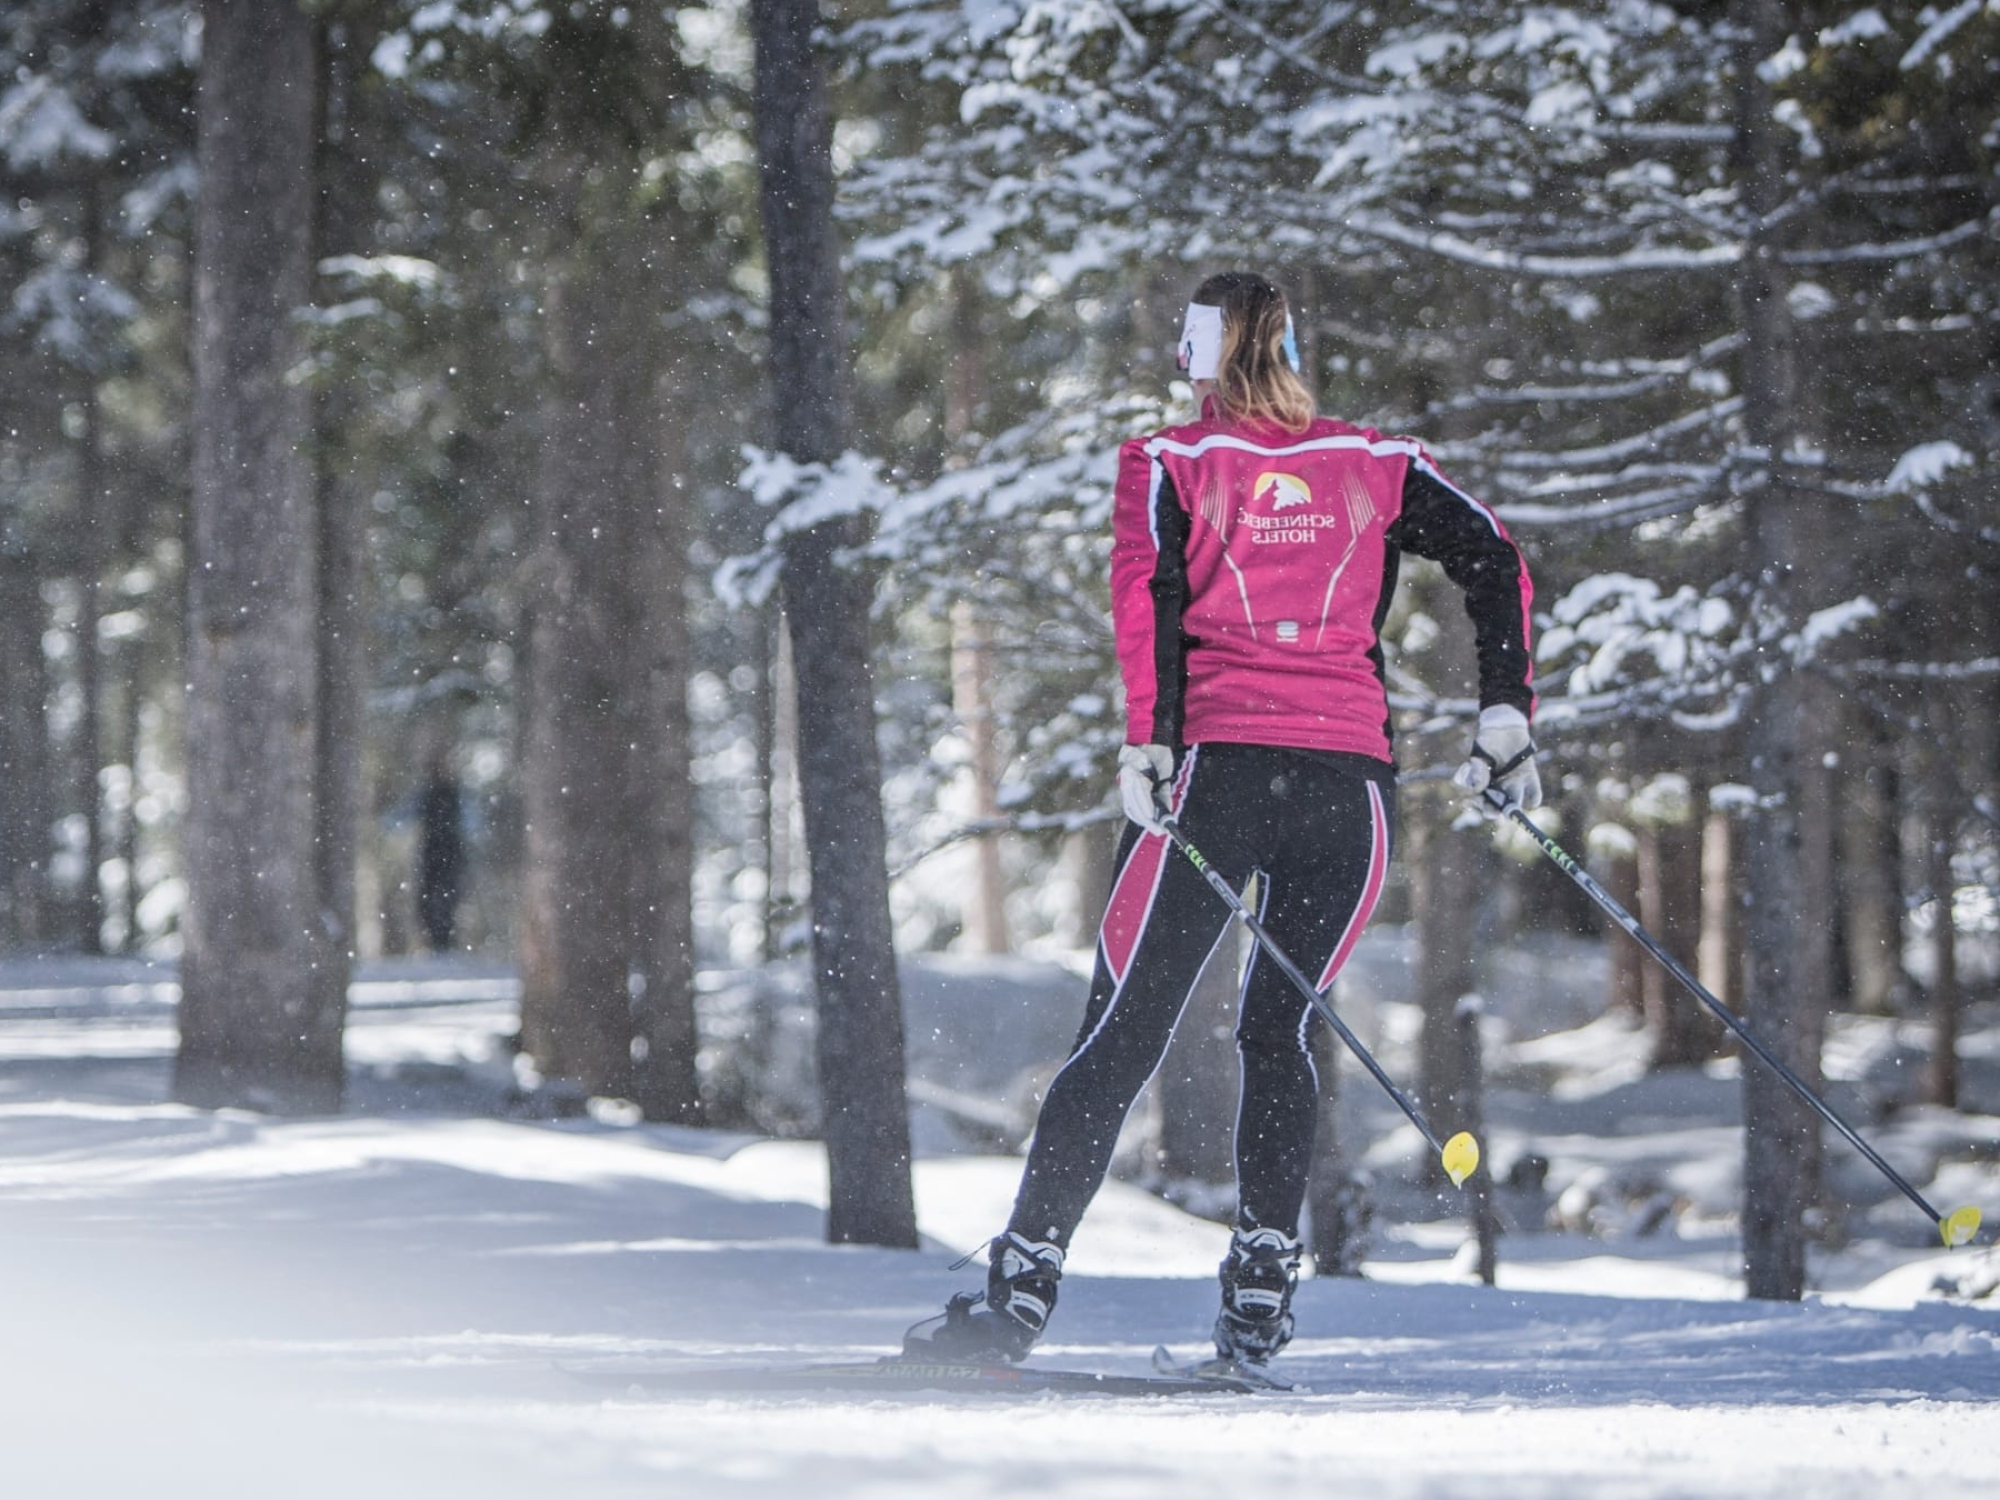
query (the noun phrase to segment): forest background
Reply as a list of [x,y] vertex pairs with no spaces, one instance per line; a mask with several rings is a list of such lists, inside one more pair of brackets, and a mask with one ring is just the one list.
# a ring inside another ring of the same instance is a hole
[[[19,0],[0,34],[0,944],[15,951],[148,952],[181,964],[180,1098],[297,1112],[338,1107],[348,966],[427,943],[422,827],[456,804],[429,872],[456,895],[446,942],[519,962],[522,1051],[539,1077],[681,1122],[732,1123],[698,1011],[702,972],[809,956],[819,992],[818,1066],[836,1239],[911,1240],[896,950],[1033,951],[1087,947],[1116,819],[1105,794],[1121,730],[1102,575],[1114,445],[1187,409],[1170,358],[1186,289],[1219,265],[1264,267],[1289,288],[1323,409],[1426,441],[1449,473],[1495,506],[1533,561],[1549,826],[1810,1079],[1831,1010],[1920,1015],[1932,1026],[1924,1099],[1957,1102],[1957,1017],[1995,982],[1977,958],[2000,923],[2000,646],[1995,645],[2000,437],[2000,7],[1685,1],[1558,6],[1197,0],[614,4]],[[1466,623],[1439,577],[1413,568],[1383,633],[1404,768],[1404,848],[1383,920],[1413,924],[1424,1026],[1417,1094],[1445,1120],[1471,1088],[1451,1017],[1493,947],[1532,932],[1596,933],[1592,911],[1507,837],[1464,828],[1430,771],[1456,762],[1473,716]],[[1818,1202],[1816,1121],[1755,1069],[1746,1070],[1746,1274],[1753,1294],[1797,1297]],[[1614,946],[1609,1004],[1645,1018],[1654,1067],[1700,1066],[1722,1038],[1629,947]]]

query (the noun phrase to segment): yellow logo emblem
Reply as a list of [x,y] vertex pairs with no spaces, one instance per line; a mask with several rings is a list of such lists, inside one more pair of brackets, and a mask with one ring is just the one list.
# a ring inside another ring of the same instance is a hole
[[1271,510],[1275,512],[1312,503],[1313,495],[1308,485],[1295,475],[1274,471],[1267,471],[1259,475],[1253,487],[1253,499],[1260,502],[1269,497]]

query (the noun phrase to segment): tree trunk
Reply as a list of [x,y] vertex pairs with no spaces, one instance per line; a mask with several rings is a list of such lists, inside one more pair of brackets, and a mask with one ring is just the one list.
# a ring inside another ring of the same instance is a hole
[[[1745,1011],[1752,1029],[1810,1086],[1818,1087],[1830,953],[1812,880],[1826,876],[1828,824],[1821,774],[1808,774],[1791,734],[1803,739],[1805,684],[1795,676],[1770,690],[1761,714],[1790,728],[1751,726],[1752,776],[1765,806],[1746,829],[1747,947]],[[1747,1057],[1743,1065],[1746,1134],[1744,1224],[1747,1286],[1751,1296],[1794,1301],[1804,1292],[1807,1218],[1817,1196],[1821,1147],[1817,1115],[1767,1069]]]
[[1954,914],[1955,884],[1952,862],[1956,841],[1955,821],[1949,806],[1953,796],[1949,769],[1933,758],[1926,780],[1926,808],[1923,823],[1925,884],[1930,892],[1933,917],[1931,936],[1932,979],[1927,1000],[1933,1031],[1925,1091],[1928,1102],[1954,1109],[1959,1105],[1960,1069],[1958,1056],[1961,1002]]
[[[1638,868],[1641,923],[1684,964],[1697,958],[1702,907],[1701,896],[1702,824],[1690,822],[1652,825],[1640,829]],[[1647,959],[1640,970],[1642,1003],[1652,1041],[1649,1066],[1655,1070],[1699,1065],[1716,1055],[1721,1031],[1700,1004],[1684,992],[1663,966]]]
[[632,61],[629,48],[659,45],[588,7],[555,22],[556,54],[583,77],[610,81],[551,92],[537,142],[538,221],[520,231],[547,244],[543,322],[548,371],[541,409],[542,447],[531,521],[536,540],[529,576],[529,681],[522,739],[524,866],[521,886],[522,1044],[542,1073],[587,1093],[636,1100],[649,1117],[689,1124],[699,1119],[692,940],[692,803],[688,721],[684,467],[667,434],[687,422],[699,395],[670,387],[656,310],[670,300],[671,233],[646,209],[629,108],[640,102],[639,79],[667,65],[663,50]]
[[1732,1010],[1740,1010],[1744,956],[1742,937],[1742,907],[1737,887],[1736,826],[1727,811],[1710,810],[1703,823],[1701,861],[1702,926],[1699,942],[1697,978],[1713,995]]
[[[80,950],[89,954],[102,954],[106,911],[102,884],[105,859],[103,772],[103,653],[100,637],[103,574],[107,565],[107,538],[116,532],[107,484],[102,411],[95,374],[85,370],[78,401],[82,419],[74,503],[74,542],[79,594],[76,630],[78,715],[73,745],[74,799],[84,826],[83,869],[76,894],[76,931]],[[103,235],[100,186],[94,178],[85,183],[82,235],[86,272],[96,274]]]
[[[953,708],[968,742],[968,771],[973,793],[971,816],[982,821],[997,820],[1000,768],[996,745],[995,716],[991,701],[991,664],[982,623],[969,605],[961,602],[952,613]],[[973,840],[975,867],[971,890],[963,905],[963,926],[973,951],[997,956],[1011,951],[1005,903],[1006,890],[1000,834],[987,831]]]
[[866,591],[835,555],[844,549],[846,527],[820,527],[787,546],[786,588],[799,676],[800,780],[810,872],[813,958],[818,1006],[818,1060],[830,1178],[829,1241],[916,1246],[900,996],[889,917],[886,846],[867,644]]
[[[968,742],[968,770],[973,792],[971,816],[982,821],[997,819],[1001,767],[998,754],[997,717],[992,700],[992,662],[985,623],[969,600],[957,603],[952,613],[954,710]],[[952,351],[944,422],[948,465],[963,462],[958,450],[973,436],[979,398],[985,379],[975,284],[970,274],[960,271],[950,276],[948,293]],[[964,905],[964,927],[970,946],[977,952],[994,955],[1007,953],[1011,947],[1005,905],[1006,885],[1001,834],[987,831],[974,839],[975,872],[970,895]]]
[[767,965],[778,956],[778,925],[777,920],[779,844],[777,817],[777,655],[774,642],[782,633],[775,621],[776,609],[767,602],[758,606],[749,623],[754,650],[747,665],[756,673],[748,695],[747,711],[751,724],[756,774],[757,841],[764,883],[758,909],[758,958]]
[[[1608,1014],[1631,1017],[1636,1021],[1645,1017],[1644,992],[1645,954],[1617,922],[1600,912],[1600,924],[1605,944],[1607,985],[1604,1008]],[[1640,880],[1636,838],[1620,826],[1615,836],[1594,839],[1592,851],[1596,877],[1609,895],[1629,912],[1640,906]]]
[[365,713],[364,588],[365,546],[362,497],[323,467],[316,480],[319,553],[319,712],[314,761],[316,778],[314,855],[319,914],[316,929],[321,952],[312,976],[313,1010],[337,1028],[344,1027],[348,990],[356,957],[355,904],[361,793],[361,745]]
[[1894,748],[1877,729],[1867,737],[1866,757],[1844,781],[1846,793],[1841,821],[1844,937],[1853,1008],[1866,1014],[1887,1015],[1902,979],[1902,925],[1903,903],[1897,779]]
[[142,896],[139,877],[140,861],[140,823],[138,805],[141,798],[141,762],[147,642],[145,634],[128,638],[119,654],[120,745],[127,771],[127,794],[118,827],[116,856],[125,873],[116,920],[121,937],[120,951],[128,955],[139,951],[141,940],[139,913]]
[[[634,858],[638,1037],[636,1099],[648,1119],[688,1124],[701,1122],[693,917],[694,803],[688,688],[693,651],[686,607],[688,522],[695,491],[686,481],[685,448],[672,438],[681,426],[669,421],[663,434],[663,465],[654,487],[655,513],[638,531],[645,545],[636,558],[643,634],[635,684],[644,716],[635,750],[635,788],[649,833]],[[685,383],[663,382],[655,400],[668,412],[682,411],[700,397]]]
[[[315,489],[318,547],[318,729],[315,758],[316,818],[314,850],[324,953],[313,974],[314,1010],[344,1019],[356,951],[356,882],[362,791],[361,755],[366,714],[366,489],[329,460],[359,405],[353,390],[336,386],[321,390],[316,414],[319,453]],[[375,176],[353,151],[344,149],[357,75],[367,62],[343,28],[322,26],[318,35],[324,70],[318,117],[319,247],[323,255],[359,253],[366,248],[361,237],[376,185]]]
[[[613,247],[591,240],[581,205],[570,204],[570,223],[578,237],[544,295],[544,314],[552,382],[543,410],[544,440],[535,511],[538,542],[530,658],[532,685],[523,770],[529,910],[523,926],[536,937],[523,971],[522,1038],[541,1073],[601,1096],[634,1097],[635,986],[643,974],[635,862],[661,857],[650,845],[660,823],[642,782],[659,716],[652,711],[646,585],[660,525],[655,378],[644,349],[627,336],[633,282]],[[553,179],[582,181],[589,153],[570,141],[546,163]]]
[[[782,578],[798,677],[800,777],[811,878],[820,1080],[830,1177],[829,1240],[916,1246],[899,984],[894,961],[869,637],[870,579],[844,556],[866,536],[856,519],[840,517],[793,536],[785,545]],[[844,286],[833,219],[832,124],[825,65],[813,42],[820,18],[817,0],[753,0],[756,130],[766,262],[770,269],[770,343],[775,420],[780,448],[806,464],[830,462],[848,445],[847,352],[843,314]]]
[[763,692],[759,704],[759,761],[762,769],[766,878],[762,931],[762,956],[767,963],[785,955],[788,933],[798,910],[797,848],[801,840],[797,802],[797,700],[790,634],[782,608],[774,604],[764,607],[757,623],[764,648]]
[[1956,1109],[1959,1104],[1959,1066],[1960,992],[1957,976],[1955,929],[1953,920],[1949,844],[1935,832],[1931,840],[1932,874],[1936,915],[1933,931],[1933,962],[1935,973],[1929,999],[1933,1028],[1927,1092],[1930,1103]]
[[[1745,733],[1750,783],[1758,798],[1744,829],[1748,951],[1745,1008],[1761,1039],[1809,1085],[1818,1085],[1829,965],[1822,896],[1829,875],[1828,814],[1822,735],[1826,707],[1806,674],[1779,658]],[[1823,500],[1800,493],[1789,481],[1783,463],[1797,433],[1798,385],[1786,283],[1770,227],[1785,198],[1785,135],[1758,67],[1783,44],[1789,29],[1787,9],[1777,0],[1735,0],[1738,177],[1752,227],[1736,291],[1745,341],[1742,368],[1746,437],[1764,461],[1745,494],[1746,559],[1765,607],[1794,629],[1814,602],[1816,552],[1827,525]],[[1796,1301],[1805,1289],[1808,1220],[1819,1191],[1821,1148],[1818,1116],[1766,1068],[1744,1060],[1745,1148],[1743,1231],[1747,1291],[1752,1297]]]
[[[1459,1001],[1475,991],[1477,967],[1474,927],[1482,897],[1489,885],[1490,843],[1482,833],[1456,833],[1449,824],[1457,807],[1420,806],[1412,799],[1410,869],[1418,955],[1417,990],[1422,1022],[1419,1050],[1418,1091],[1431,1124],[1443,1139],[1459,1130],[1467,1083],[1458,1019]],[[1441,1164],[1426,1156],[1426,1180],[1444,1181]]]
[[306,390],[292,378],[302,350],[296,315],[310,292],[315,64],[312,26],[294,0],[205,0],[198,105],[199,192],[194,326],[195,428],[188,584],[186,908],[176,1097],[198,1105],[321,1111],[338,1107],[342,1089],[341,1015],[317,1003],[311,978],[320,957],[313,772],[317,757],[316,528],[306,448],[312,423]]
[[[1481,1022],[1484,1006],[1470,995],[1459,1005],[1453,1021],[1460,1058],[1460,1084],[1452,1129],[1469,1131],[1479,1140],[1486,1140],[1484,1064]],[[1497,1273],[1497,1240],[1499,1228],[1490,1163],[1483,1152],[1477,1166],[1464,1185],[1469,1203],[1469,1215],[1475,1252],[1474,1269],[1482,1284],[1494,1286]]]
[[43,641],[47,620],[40,592],[41,578],[33,557],[0,532],[0,945],[36,948],[49,937],[49,866],[55,801],[52,788],[47,715],[49,684]]

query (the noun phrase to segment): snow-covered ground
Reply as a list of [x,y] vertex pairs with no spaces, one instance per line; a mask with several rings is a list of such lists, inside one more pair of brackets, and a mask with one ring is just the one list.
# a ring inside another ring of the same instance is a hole
[[[1735,1085],[1726,1068],[1655,1080],[1632,1067],[1637,1041],[1614,1020],[1582,1021],[1543,994],[1543,1029],[1496,1005],[1488,1153],[1500,1169],[1529,1150],[1550,1161],[1546,1199],[1516,1195],[1497,1288],[1474,1285],[1458,1269],[1463,1232],[1402,1187],[1413,1145],[1357,1078],[1343,1087],[1348,1138],[1367,1146],[1383,1200],[1367,1279],[1305,1282],[1288,1372],[1310,1389],[1296,1395],[1173,1399],[612,1395],[571,1371],[870,1357],[979,1274],[949,1267],[1002,1221],[1018,1165],[1004,1155],[928,1155],[917,1171],[920,1253],[822,1245],[823,1162],[812,1144],[636,1125],[614,1108],[572,1121],[510,1117],[502,1037],[513,1021],[504,975],[477,967],[376,969],[359,988],[350,1035],[353,1104],[339,1119],[280,1120],[166,1104],[174,993],[166,975],[130,964],[0,964],[0,1291],[7,1313],[0,1391],[0,1493],[10,1497],[457,1496],[1128,1496],[1334,1493],[1377,1497],[2000,1496],[2000,1262],[1991,1248],[1943,1255],[1921,1216],[1828,1145],[1836,1187],[1863,1204],[1813,1269],[1820,1291],[1799,1306],[1743,1303],[1734,1277]],[[1043,1364],[1139,1372],[1157,1340],[1195,1353],[1210,1321],[1222,1230],[1117,1183],[1086,1219]],[[1938,1201],[2000,1207],[2000,1017],[1987,1010],[1965,1040],[1971,1116],[1895,1107],[1915,1038],[1889,1022],[1843,1022],[1828,1052],[1840,1104]],[[1368,1036],[1396,1059],[1409,1017],[1369,991],[1364,960],[1352,1002]],[[978,971],[944,966],[914,1008],[992,996]],[[1048,997],[1064,1031],[1078,995]],[[951,1029],[927,1010],[923,1036]]]

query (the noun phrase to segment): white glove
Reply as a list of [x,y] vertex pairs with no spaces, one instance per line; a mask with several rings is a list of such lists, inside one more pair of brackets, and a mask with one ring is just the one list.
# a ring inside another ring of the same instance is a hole
[[1169,748],[1157,744],[1125,745],[1118,755],[1118,787],[1124,811],[1130,819],[1152,834],[1164,829],[1164,811],[1157,792],[1170,784],[1173,773],[1173,758]]
[[1474,804],[1485,817],[1497,817],[1504,813],[1485,794],[1489,786],[1525,811],[1540,807],[1542,795],[1528,720],[1518,708],[1496,704],[1482,709],[1472,753],[1453,775],[1453,783],[1473,796]]

